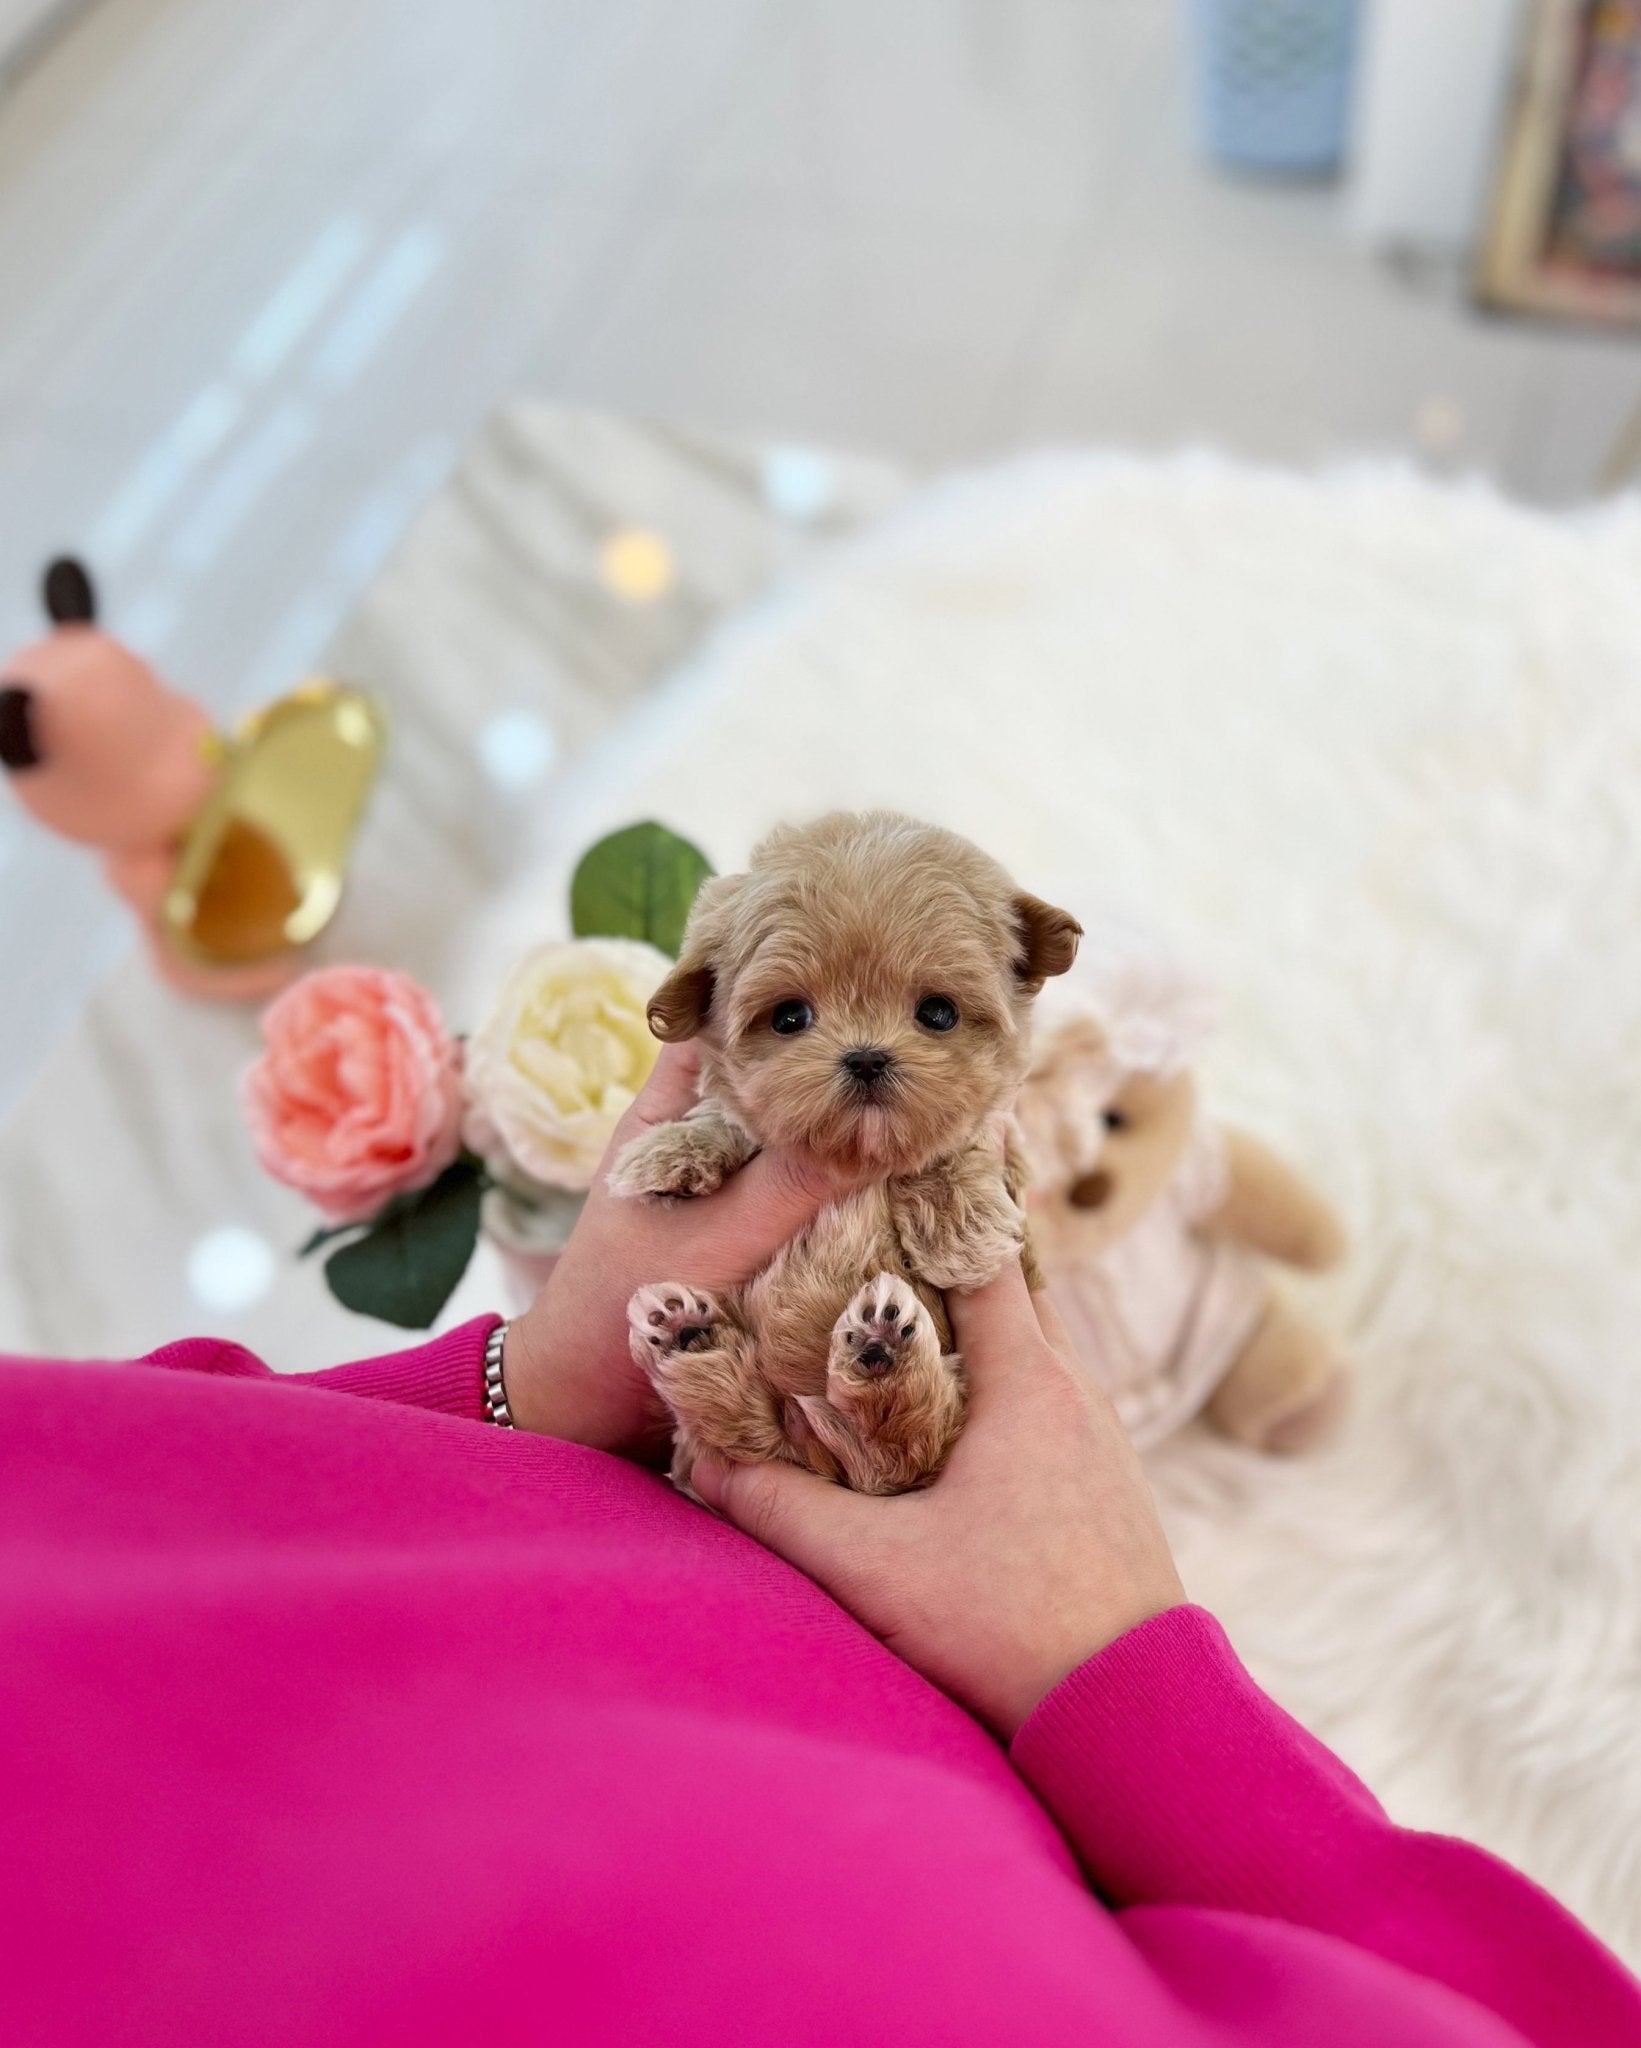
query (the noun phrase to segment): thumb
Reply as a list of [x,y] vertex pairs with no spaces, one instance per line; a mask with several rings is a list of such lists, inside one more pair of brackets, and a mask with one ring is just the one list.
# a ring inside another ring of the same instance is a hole
[[971,1398],[979,1405],[1013,1388],[1053,1340],[1044,1327],[1019,1261],[1015,1258],[991,1280],[972,1292],[948,1291],[946,1299],[956,1341],[969,1369]]
[[829,1589],[847,1572],[850,1555],[868,1530],[876,1502],[783,1461],[752,1465],[728,1463],[704,1454],[695,1461],[689,1483],[700,1498],[737,1527]]
[[758,1269],[831,1202],[848,1192],[852,1184],[813,1155],[760,1151],[701,1206],[701,1222],[710,1230],[713,1246],[729,1247],[738,1276]]
[[1070,1365],[1080,1368],[1082,1362],[1075,1342],[1059,1311],[1044,1291],[1032,1296],[1033,1305],[1042,1334],[1051,1347]]
[[698,1045],[681,1043],[662,1046],[649,1077],[622,1120],[622,1127],[630,1136],[650,1126],[680,1119],[695,1102],[699,1094],[700,1051]]
[[595,1186],[601,1186],[612,1165],[626,1145],[650,1127],[682,1118],[699,1097],[699,1048],[693,1044],[670,1044],[663,1046],[647,1080],[615,1126],[607,1144],[594,1179]]

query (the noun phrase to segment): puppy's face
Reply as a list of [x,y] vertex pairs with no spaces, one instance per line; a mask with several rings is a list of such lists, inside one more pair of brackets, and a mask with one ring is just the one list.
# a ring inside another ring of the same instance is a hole
[[650,1005],[651,1025],[662,1038],[702,1036],[704,1085],[730,1107],[764,1146],[811,1149],[849,1168],[884,1174],[910,1171],[960,1144],[990,1111],[1010,1101],[1027,1064],[1029,1003],[1045,976],[1069,967],[1080,931],[1074,919],[1015,889],[998,865],[957,836],[889,813],[834,815],[811,827],[781,830],[759,846],[748,874],[708,882],[692,916],[677,968]]

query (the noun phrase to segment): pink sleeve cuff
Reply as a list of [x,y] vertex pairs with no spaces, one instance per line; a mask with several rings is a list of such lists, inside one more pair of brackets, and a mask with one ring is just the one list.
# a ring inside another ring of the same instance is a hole
[[483,1357],[486,1340],[501,1318],[491,1314],[474,1319],[424,1343],[313,1373],[277,1374],[245,1347],[221,1338],[191,1338],[177,1341],[147,1355],[140,1363],[161,1369],[193,1371],[220,1377],[251,1377],[298,1385],[315,1386],[361,1396],[418,1406],[474,1420],[484,1420]]
[[1530,2042],[1582,2048],[1641,2041],[1641,1986],[1564,1909],[1515,1871],[1467,1843],[1397,1828],[1344,1765],[1262,1693],[1243,1668],[1217,1622],[1202,1610],[1183,1605],[1153,1618],[1080,1667],[1047,1696],[1014,1737],[1012,1761],[1060,1823],[1096,1886],[1116,1905],[1185,1904],[1256,1914],[1325,1932],[1458,1991],[1506,2018]]
[[[1016,1767],[1058,1818],[1102,1892],[1118,1904],[1188,1901],[1273,1912],[1308,1856],[1328,1862],[1333,1840],[1330,1819],[1347,1811],[1380,1817],[1378,1803],[1345,1766],[1254,1686],[1216,1619],[1200,1608],[1181,1605],[1130,1631],[1075,1671],[1044,1699],[1015,1735],[1011,1753]],[[1276,1867],[1271,1886],[1262,1867],[1268,1858]]]
[[422,1344],[303,1376],[305,1383],[372,1398],[414,1405],[473,1420],[485,1418],[483,1381],[485,1344],[500,1318],[488,1315],[476,1318]]

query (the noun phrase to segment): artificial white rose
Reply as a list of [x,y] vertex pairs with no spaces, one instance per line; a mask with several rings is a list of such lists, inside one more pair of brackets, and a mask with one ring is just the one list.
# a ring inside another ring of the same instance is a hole
[[470,1108],[464,1137],[503,1183],[517,1188],[521,1175],[547,1188],[587,1189],[614,1127],[648,1077],[660,1049],[645,1020],[646,1004],[672,967],[670,959],[646,942],[617,938],[586,938],[537,948],[515,966],[489,1015],[467,1041],[464,1077]]

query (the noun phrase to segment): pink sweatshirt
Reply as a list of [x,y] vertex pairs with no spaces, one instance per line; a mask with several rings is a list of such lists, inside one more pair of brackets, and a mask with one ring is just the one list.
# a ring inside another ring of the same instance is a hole
[[277,1378],[236,1346],[192,1339],[133,1366],[0,1363],[0,2039],[19,2048],[451,2043],[810,2044],[1326,2044],[1326,2048],[1641,2044],[1641,1991],[1610,1956],[1534,1886],[1468,1845],[1397,1830],[1349,1772],[1256,1690],[1207,1614],[1183,1607],[1136,1630],[1063,1681],[1005,1750],[793,1570],[645,1473],[611,1457],[479,1421],[484,1322],[413,1350],[302,1379]]

